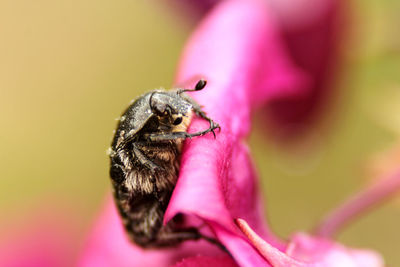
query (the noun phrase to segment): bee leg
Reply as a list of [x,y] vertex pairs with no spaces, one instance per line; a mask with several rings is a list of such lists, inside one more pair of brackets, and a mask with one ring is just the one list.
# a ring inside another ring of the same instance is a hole
[[209,122],[210,126],[209,130],[213,133],[215,139],[216,137],[214,130],[217,129],[218,129],[220,133],[221,129],[221,128],[219,124],[214,122],[211,118],[207,117],[205,113],[202,111],[197,111],[195,110],[196,115],[200,116],[201,118],[205,119]]
[[185,139],[194,137],[198,136],[202,136],[210,132],[211,132],[215,135],[214,130],[218,128],[220,128],[220,126],[212,121],[211,122],[210,128],[209,128],[203,131],[198,132],[194,133],[181,132],[163,133],[156,133],[146,134],[144,137],[149,140],[147,141],[156,142],[162,142],[179,139]]
[[144,136],[148,141],[153,142],[167,142],[173,140],[180,139],[184,139],[189,138],[189,134],[185,132],[174,132],[172,133],[153,133],[144,135]]
[[221,130],[221,128],[218,123],[215,123],[212,119],[207,116],[205,112],[201,110],[201,108],[197,105],[198,106],[193,106],[193,110],[195,111],[195,114],[204,119],[208,121],[210,125],[209,129],[213,134],[215,139],[216,137],[214,130],[218,128],[220,132]]
[[142,151],[135,145],[133,143],[133,153],[136,159],[148,169],[154,174],[156,173],[156,171],[161,169],[159,166],[146,157]]
[[216,137],[214,130],[218,128],[220,132],[221,128],[218,123],[215,123],[212,119],[208,117],[199,104],[191,98],[187,97],[184,97],[186,101],[187,101],[191,104],[194,111],[196,115],[208,121],[210,125],[210,130],[213,134],[215,139]]

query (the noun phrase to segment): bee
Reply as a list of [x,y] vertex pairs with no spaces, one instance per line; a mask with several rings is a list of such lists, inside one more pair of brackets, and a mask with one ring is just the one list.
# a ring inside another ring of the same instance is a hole
[[[206,85],[206,80],[199,80],[193,89],[177,89],[169,91],[157,90],[151,91],[136,99],[125,111],[120,118],[109,152],[111,164],[110,175],[114,191],[115,201],[124,226],[131,240],[136,244],[145,248],[174,246],[186,240],[195,240],[203,238],[213,243],[219,242],[211,238],[202,235],[197,228],[187,227],[181,228],[179,215],[163,226],[163,218],[178,178],[182,145],[185,139],[204,135],[211,132],[215,136],[215,130],[221,127],[208,117],[198,104],[184,92],[203,90]],[[194,115],[201,117],[209,122],[209,128],[195,133],[188,133],[187,129]]]

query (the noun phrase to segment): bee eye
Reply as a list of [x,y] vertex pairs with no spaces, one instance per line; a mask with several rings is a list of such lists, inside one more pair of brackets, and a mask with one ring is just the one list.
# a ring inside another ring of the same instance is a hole
[[179,125],[182,121],[182,117],[179,117],[174,120],[173,125]]

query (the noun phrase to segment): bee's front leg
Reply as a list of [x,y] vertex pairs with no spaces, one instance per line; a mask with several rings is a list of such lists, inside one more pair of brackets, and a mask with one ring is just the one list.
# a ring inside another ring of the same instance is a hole
[[151,174],[155,174],[158,170],[162,169],[161,168],[147,157],[136,144],[133,144],[132,148],[133,150],[133,154],[135,158],[136,159],[143,165],[153,173]]
[[212,132],[215,138],[215,135],[214,130],[221,127],[219,125],[210,120],[210,128],[207,129],[203,131],[201,131],[194,133],[181,132],[161,133],[153,133],[145,134],[144,137],[147,141],[154,142],[165,142],[180,139],[185,139],[194,137],[198,136],[202,136],[210,132]]

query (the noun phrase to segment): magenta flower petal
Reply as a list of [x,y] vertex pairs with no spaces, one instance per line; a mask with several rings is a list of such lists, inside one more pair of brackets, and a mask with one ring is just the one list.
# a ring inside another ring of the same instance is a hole
[[237,224],[253,245],[268,262],[273,266],[286,267],[338,267],[383,267],[384,263],[382,257],[375,252],[367,250],[350,249],[343,246],[328,239],[311,237],[303,233],[297,233],[292,239],[285,252],[280,251],[264,240],[254,232],[244,220],[238,218]]
[[238,233],[233,233],[227,230],[222,226],[214,224],[213,228],[219,241],[224,244],[227,249],[231,254],[237,263],[241,266],[250,266],[248,267],[257,266],[263,266],[267,267],[271,265],[263,258],[253,246]]
[[267,261],[273,266],[282,266],[305,267],[310,267],[315,265],[310,263],[298,261],[296,259],[292,258],[276,248],[263,239],[251,229],[245,220],[241,219],[237,219],[236,222],[241,230],[250,241],[250,242]]
[[342,0],[268,0],[278,18],[278,23],[293,62],[309,75],[310,83],[305,92],[302,96],[280,98],[266,108],[267,116],[277,134],[282,137],[300,137],[302,132],[307,132],[311,126],[322,119],[327,119],[325,115],[334,103],[338,92],[334,86],[334,80],[339,59],[339,46],[343,38],[344,27],[340,24],[343,19]]
[[304,28],[309,27],[316,27],[317,23],[329,16],[332,12],[336,12],[341,0],[267,0],[277,17],[282,28],[286,30],[291,30]]
[[214,266],[227,267],[234,267],[238,266],[233,260],[232,258],[228,256],[220,257],[215,257],[195,256],[197,257],[192,257],[184,259],[180,262],[174,265],[174,267],[210,267]]
[[28,215],[26,211],[18,220],[6,225],[2,224],[4,228],[0,228],[0,266],[9,267],[66,267],[73,266],[74,260],[76,243],[77,221],[74,220],[76,213],[70,211],[62,203],[58,202],[54,204],[54,200],[45,199],[41,208],[32,208]]

